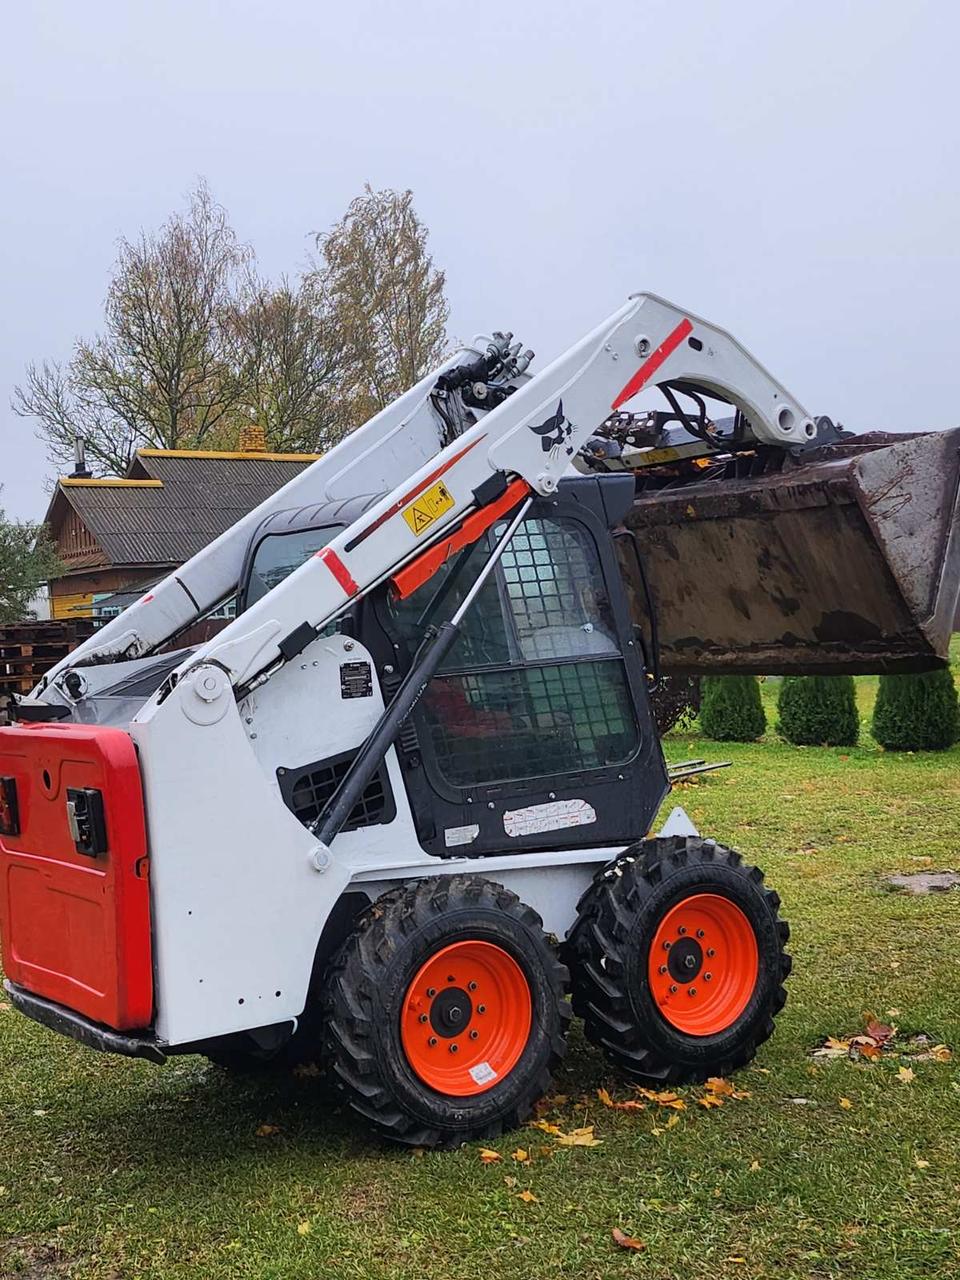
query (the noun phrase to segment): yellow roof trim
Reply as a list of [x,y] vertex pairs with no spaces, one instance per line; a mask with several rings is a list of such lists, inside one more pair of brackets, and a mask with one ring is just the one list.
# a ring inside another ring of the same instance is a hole
[[163,487],[163,481],[158,479],[130,479],[110,477],[92,478],[63,477],[58,481],[62,487],[121,487],[154,488]]
[[219,458],[233,460],[270,460],[295,462],[300,461],[315,461],[324,455],[313,453],[285,453],[250,451],[238,451],[163,449],[144,448],[136,451],[138,456],[149,457],[193,458],[212,459]]

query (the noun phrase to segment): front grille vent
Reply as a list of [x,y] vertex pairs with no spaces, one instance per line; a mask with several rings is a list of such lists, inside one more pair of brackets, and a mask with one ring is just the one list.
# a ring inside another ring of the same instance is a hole
[[[337,756],[291,768],[278,768],[277,775],[282,797],[287,806],[304,825],[309,825],[317,819],[329,803],[355,757],[356,752],[348,752]],[[368,784],[344,825],[343,830],[351,830],[391,822],[396,815],[396,808],[385,767],[381,767]]]

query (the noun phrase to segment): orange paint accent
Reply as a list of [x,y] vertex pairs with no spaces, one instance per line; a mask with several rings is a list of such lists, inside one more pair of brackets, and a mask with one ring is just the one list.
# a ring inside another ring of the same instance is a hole
[[474,542],[498,519],[519,503],[530,491],[530,486],[520,478],[510,483],[501,497],[467,516],[452,533],[435,544],[395,574],[391,582],[400,599],[406,599],[424,583],[429,580],[450,557],[466,546]]
[[[477,939],[466,939],[440,949],[422,965],[407,990],[400,1017],[401,1042],[408,1062],[415,1075],[436,1092],[455,1098],[481,1095],[505,1078],[516,1065],[526,1048],[532,1025],[532,1001],[529,984],[518,962],[499,945]],[[441,1033],[431,1019],[439,1020],[441,994],[450,990],[458,992],[462,1021],[455,1034]]]
[[[702,893],[685,898],[668,911],[661,921],[651,944],[648,961],[648,980],[652,996],[663,1018],[680,1032],[692,1036],[707,1036],[719,1033],[732,1026],[745,1010],[755,989],[759,973],[759,955],[754,929],[745,913],[731,900],[718,894]],[[694,976],[687,980],[668,971],[669,950],[685,937],[695,941],[702,949],[702,963]]]
[[680,344],[692,331],[693,326],[689,319],[685,318],[675,328],[640,366],[628,382],[621,390],[612,403],[612,409],[616,410],[640,391],[653,375]]

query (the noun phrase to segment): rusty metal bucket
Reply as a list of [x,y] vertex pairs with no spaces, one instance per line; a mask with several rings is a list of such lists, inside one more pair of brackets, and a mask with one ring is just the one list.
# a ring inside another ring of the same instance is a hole
[[[692,483],[640,491],[627,520],[642,554],[659,624],[662,668],[668,674],[835,674],[925,670],[943,663],[955,621],[960,587],[960,523],[957,518],[960,471],[960,429],[956,430],[911,436],[872,434],[823,448],[801,458],[737,458]],[[643,613],[634,564],[620,551],[640,621]]]

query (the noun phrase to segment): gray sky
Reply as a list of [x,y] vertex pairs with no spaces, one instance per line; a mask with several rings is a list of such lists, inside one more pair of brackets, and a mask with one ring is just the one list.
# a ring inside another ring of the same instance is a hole
[[959,7],[956,3],[747,0],[582,4],[556,0],[461,5],[417,0],[294,0],[133,4],[114,0],[6,5],[0,58],[2,213],[0,248],[0,502],[16,517],[42,515],[47,464],[31,424],[12,415],[8,399],[28,359],[68,358],[76,336],[96,332],[118,236],[160,224],[202,174],[271,275],[296,269],[308,255],[309,232],[329,226],[363,185],[412,187],[438,263],[447,270],[454,334],[510,327],[545,361],[604,317],[631,291],[651,289],[731,329],[813,413],[827,413],[856,429],[941,427],[957,424],[960,207]]

